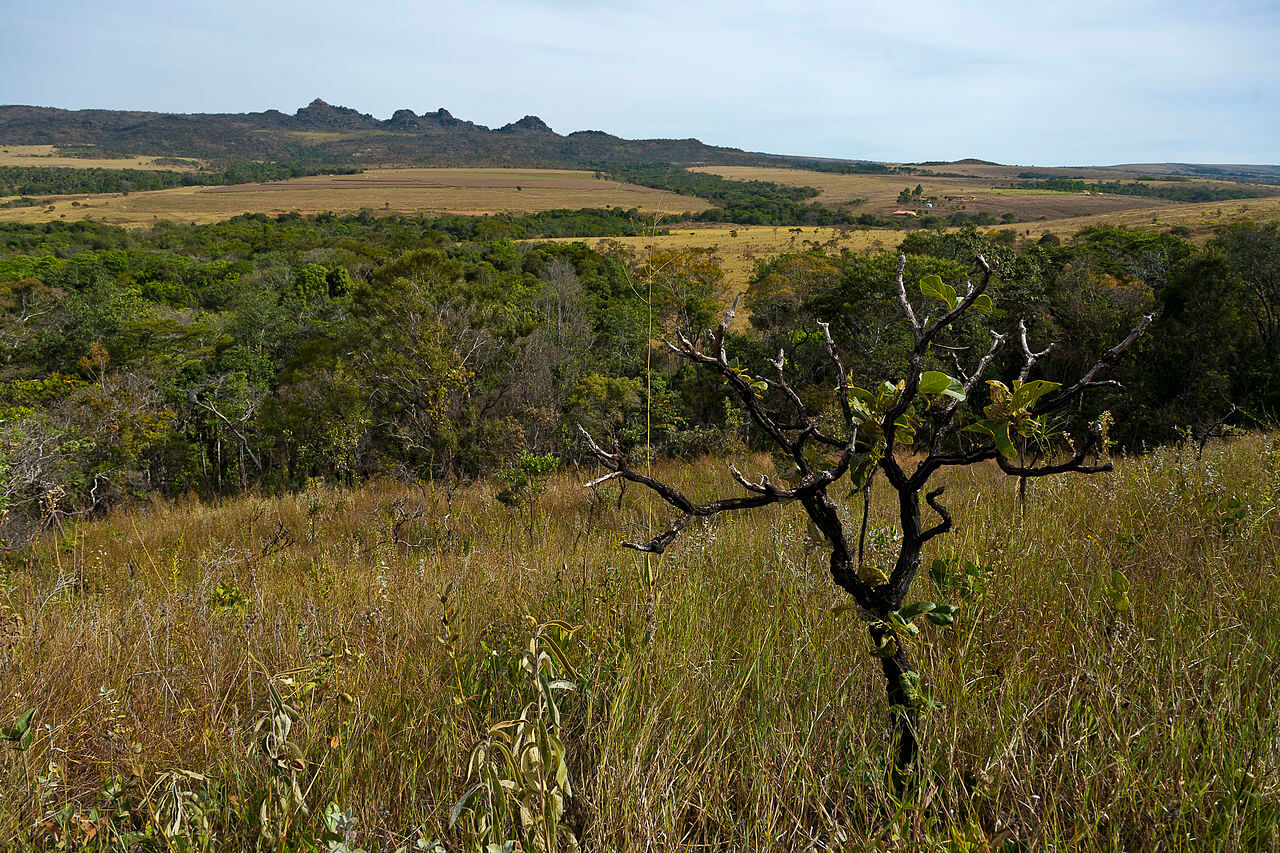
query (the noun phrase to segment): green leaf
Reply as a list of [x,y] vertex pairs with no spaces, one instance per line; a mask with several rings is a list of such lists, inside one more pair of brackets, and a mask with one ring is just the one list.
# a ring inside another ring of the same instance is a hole
[[1113,570],[1111,577],[1111,586],[1119,593],[1123,594],[1129,592],[1130,585],[1126,577],[1118,570]]
[[1013,394],[1011,406],[1015,411],[1030,406],[1041,397],[1060,387],[1061,383],[1051,382],[1044,380],[1034,380],[1020,385]]
[[936,297],[942,300],[953,310],[957,303],[955,288],[945,283],[937,274],[930,274],[921,279],[919,287],[923,295]]
[[930,612],[935,609],[936,605],[932,602],[922,601],[918,601],[901,609],[900,613],[903,619],[908,621]]
[[456,823],[462,812],[466,808],[466,803],[480,791],[484,786],[482,782],[476,784],[466,792],[462,796],[452,809],[449,821],[449,826],[453,827]]
[[919,392],[928,395],[936,395],[942,393],[950,388],[954,380],[944,372],[938,371],[925,371],[922,376],[918,385]]
[[941,371],[927,371],[922,376],[919,386],[920,392],[929,395],[946,395],[961,401],[967,399],[963,384],[958,380]]
[[947,562],[937,557],[930,566],[929,573],[931,579],[937,588],[941,589],[945,584],[949,573]]
[[897,652],[897,645],[895,640],[891,637],[886,636],[881,638],[880,644],[876,647],[872,649],[872,656],[880,659],[891,657]]
[[1010,437],[1008,423],[1001,423],[994,427],[992,431],[996,447],[1001,454],[1007,459],[1011,460],[1017,457],[1017,450]]
[[918,284],[923,295],[928,296],[940,297],[943,284],[941,277],[935,274],[930,274],[922,278]]
[[874,404],[875,397],[868,391],[860,387],[853,385],[848,385],[849,396],[853,399],[859,400],[870,405]]
[[993,400],[997,399],[1001,397],[1009,398],[1013,395],[1008,387],[1002,382],[998,380],[987,380],[987,383],[991,390]]
[[990,296],[985,293],[979,295],[973,304],[978,310],[989,313],[994,310],[994,303]]
[[30,708],[18,718],[14,726],[15,730],[19,732],[25,732],[30,726],[36,712],[36,708]]
[[925,614],[927,619],[932,623],[939,626],[944,626],[954,624],[954,616],[948,613],[934,612]]

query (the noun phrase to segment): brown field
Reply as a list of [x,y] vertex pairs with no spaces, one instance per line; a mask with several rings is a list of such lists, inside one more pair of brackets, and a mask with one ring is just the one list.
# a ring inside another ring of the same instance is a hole
[[408,214],[533,212],[558,208],[609,207],[635,208],[656,213],[698,212],[710,206],[700,199],[593,177],[592,172],[567,170],[476,168],[375,169],[358,175],[317,176],[276,182],[218,187],[178,188],[128,194],[58,196],[42,206],[0,209],[0,220],[27,222],[93,220],[129,227],[144,227],[158,220],[203,223],[217,222],[242,213],[326,212],[346,213],[367,209],[385,213]]
[[[668,234],[657,234],[638,237],[560,238],[529,242],[584,242],[597,248],[606,243],[622,245],[641,258],[646,252],[685,248],[712,249],[725,274],[721,287],[728,303],[735,294],[745,289],[757,262],[785,253],[821,246],[830,250],[877,251],[895,248],[907,232],[883,230],[856,230],[822,227],[789,228],[784,226],[742,226],[737,228],[723,227],[675,228]],[[741,307],[734,325],[737,329],[748,320],[749,313]]]
[[1033,236],[1049,231],[1064,237],[1085,228],[1103,225],[1113,225],[1164,230],[1176,226],[1183,226],[1206,235],[1215,227],[1248,220],[1269,221],[1280,218],[1280,196],[1214,202],[1169,204],[1158,209],[1135,209],[1106,214],[1054,219],[1043,221],[1016,223],[1010,226],[1022,231],[1029,230]]
[[0,145],[0,166],[21,166],[44,167],[126,169],[181,171],[192,169],[201,163],[193,158],[181,158],[192,161],[192,166],[169,165],[155,162],[162,158],[155,156],[138,156],[126,158],[87,158],[62,156],[57,147],[50,145]]
[[[963,166],[964,169],[999,169],[1009,173],[998,177],[946,178],[915,175],[847,175],[788,169],[735,166],[707,166],[696,169],[736,180],[760,180],[795,186],[812,186],[822,191],[815,201],[825,204],[842,204],[862,199],[855,211],[885,216],[901,208],[896,199],[902,189],[921,185],[925,195],[940,198],[930,213],[943,215],[960,210],[973,214],[984,212],[996,217],[1010,212],[1020,221],[1035,220],[1042,216],[1054,219],[1085,215],[1109,214],[1121,211],[1166,207],[1177,203],[1156,199],[1124,196],[1020,191],[997,188],[997,184],[1008,182],[1022,167]],[[945,201],[947,195],[974,196],[973,200],[958,202]],[[1077,176],[1079,171],[1065,170]],[[946,171],[951,167],[935,167]],[[1106,173],[1113,178],[1119,174]]]

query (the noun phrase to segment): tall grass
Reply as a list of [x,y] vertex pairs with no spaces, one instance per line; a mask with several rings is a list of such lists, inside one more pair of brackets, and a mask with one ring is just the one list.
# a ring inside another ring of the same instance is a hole
[[[156,505],[77,526],[6,564],[0,618],[0,726],[35,706],[37,733],[32,748],[0,753],[0,834],[20,849],[49,843],[118,840],[132,827],[146,849],[177,849],[159,830],[170,822],[214,849],[252,849],[261,836],[259,805],[281,778],[295,780],[306,808],[288,807],[294,839],[318,834],[328,803],[356,821],[354,838],[364,850],[391,850],[420,838],[462,845],[450,813],[468,787],[468,752],[492,723],[515,717],[534,696],[518,661],[536,622],[560,619],[581,627],[566,648],[578,690],[560,699],[573,794],[562,820],[587,850],[1035,849],[1262,850],[1280,847],[1280,603],[1280,450],[1274,437],[1251,437],[1196,457],[1170,449],[1119,462],[1115,474],[1030,483],[1025,504],[994,466],[955,472],[946,481],[956,528],[932,553],[952,566],[979,567],[955,628],[925,627],[920,650],[923,685],[937,707],[925,713],[920,784],[900,803],[886,783],[887,709],[863,624],[832,609],[843,601],[797,507],[773,507],[692,528],[647,575],[642,558],[617,547],[646,523],[645,495],[612,487],[588,495],[575,475],[556,479],[534,515],[509,512],[483,483],[460,492],[385,483],[350,491],[320,485],[298,495]],[[276,690],[298,710],[289,738],[303,758],[282,769],[248,748]],[[665,470],[694,494],[734,488],[721,460]],[[1117,613],[1101,590],[1117,569],[1131,582],[1132,613]],[[921,576],[919,598],[962,602]],[[887,492],[873,506],[873,524],[885,525],[893,509]]]

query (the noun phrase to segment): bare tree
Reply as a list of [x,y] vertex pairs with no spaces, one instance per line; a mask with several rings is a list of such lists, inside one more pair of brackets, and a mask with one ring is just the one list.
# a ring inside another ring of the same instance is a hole
[[[905,255],[900,255],[896,277],[899,307],[914,339],[903,380],[868,391],[851,385],[826,323],[819,323],[838,382],[838,412],[833,416],[813,411],[787,381],[783,351],[771,362],[776,378],[753,377],[729,360],[723,342],[737,306],[737,299],[703,349],[682,334],[670,349],[679,357],[721,375],[754,424],[795,466],[794,478],[785,488],[764,475],[752,481],[731,464],[730,472],[745,494],[698,504],[674,487],[632,467],[624,454],[608,451],[579,427],[589,447],[609,473],[586,485],[593,488],[616,477],[651,489],[678,512],[673,521],[649,541],[623,543],[642,552],[661,553],[693,519],[797,500],[829,544],[831,578],[848,593],[867,624],[875,655],[881,662],[896,744],[896,777],[900,785],[915,761],[922,701],[907,639],[918,631],[913,621],[925,616],[937,624],[951,624],[954,607],[921,602],[903,606],[921,565],[923,546],[952,528],[953,517],[940,501],[944,488],[927,489],[931,477],[942,468],[995,461],[1004,473],[1022,479],[1072,472],[1090,474],[1110,470],[1111,464],[1086,461],[1101,436],[1096,424],[1066,459],[1048,464],[1027,463],[1029,449],[1047,447],[1051,425],[1046,416],[1063,409],[1091,388],[1118,383],[1096,378],[1143,334],[1152,319],[1149,315],[1071,385],[1028,378],[1034,366],[1049,350],[1033,351],[1023,324],[1019,325],[1021,368],[1009,384],[989,380],[992,401],[978,414],[961,405],[971,396],[1009,336],[993,332],[989,350],[966,372],[955,358],[957,377],[924,367],[941,334],[969,312],[992,305],[986,291],[995,270],[979,255],[980,279],[961,295],[935,275],[921,281],[921,292],[946,304],[938,319],[919,319],[904,285]],[[901,538],[891,571],[863,571],[867,502],[859,534],[848,535],[828,488],[847,475],[868,500],[871,481],[879,471],[897,494]],[[896,451],[917,449],[913,469]],[[922,498],[937,519],[927,526],[922,515]],[[766,405],[766,394],[779,405]]]

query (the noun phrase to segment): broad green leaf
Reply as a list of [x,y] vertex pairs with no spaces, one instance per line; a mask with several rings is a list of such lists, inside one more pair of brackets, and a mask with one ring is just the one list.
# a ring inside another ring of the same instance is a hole
[[923,374],[918,385],[919,392],[924,394],[931,395],[939,394],[951,387],[952,379],[949,375],[940,371],[926,371]]
[[36,712],[36,708],[30,708],[18,718],[15,724],[15,729],[20,732],[26,731],[30,726]]
[[931,565],[929,570],[929,574],[936,587],[941,588],[946,582],[948,575],[948,566],[946,562],[940,558],[936,558]]
[[990,296],[985,293],[979,295],[973,304],[980,311],[989,313],[994,310],[994,303]]
[[920,393],[928,395],[946,395],[962,401],[966,398],[963,384],[958,380],[941,371],[926,371],[922,375],[918,388]]
[[1126,577],[1118,570],[1113,570],[1111,578],[1111,585],[1119,593],[1126,593],[1130,590],[1130,585]]
[[979,421],[964,427],[964,431],[980,432],[989,435],[994,435],[996,428],[1003,422],[988,419],[988,420]]
[[1060,387],[1060,383],[1043,380],[1033,380],[1022,384],[1014,391],[1011,405],[1014,410],[1028,407],[1041,397]]
[[936,605],[932,602],[922,601],[918,601],[904,608],[900,611],[903,619],[908,620],[914,619],[935,609]]
[[941,289],[941,297],[947,304],[950,309],[954,309],[958,303],[957,293],[954,287],[944,283]]
[[853,385],[848,385],[849,396],[853,399],[861,401],[869,405],[874,403],[874,396],[868,391],[860,387]]
[[922,278],[918,284],[923,295],[928,296],[940,297],[943,284],[941,277],[935,274],[930,274]]
[[1010,438],[1008,422],[997,425],[993,430],[993,435],[996,447],[1003,456],[1008,459],[1013,459],[1017,457],[1017,449]]
[[953,310],[957,303],[955,288],[947,284],[936,274],[930,274],[921,279],[919,287],[923,295],[936,297],[944,301]]
[[936,612],[926,613],[926,618],[932,623],[939,626],[946,626],[954,623],[954,616],[948,613]]

